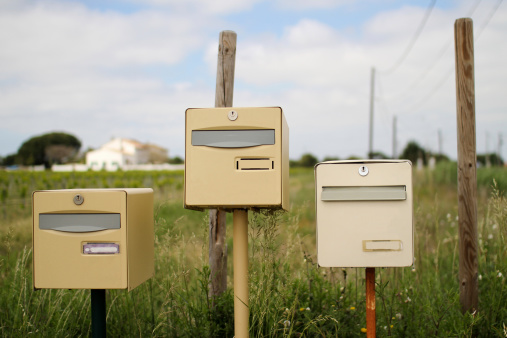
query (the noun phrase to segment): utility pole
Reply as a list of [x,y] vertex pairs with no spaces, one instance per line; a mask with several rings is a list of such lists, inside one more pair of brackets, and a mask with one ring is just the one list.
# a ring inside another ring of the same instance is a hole
[[438,129],[438,151],[439,155],[442,155],[443,154],[442,143],[442,134],[441,129]]
[[490,155],[489,145],[489,141],[490,137],[489,132],[486,131],[486,148],[485,155],[486,167],[491,167],[491,163],[489,153]]
[[500,160],[501,156],[501,149],[503,144],[502,133],[499,133],[498,136],[498,145],[497,152],[498,160]]
[[368,158],[372,159],[373,149],[373,126],[374,120],[373,122],[374,114],[374,93],[375,73],[375,69],[373,66],[371,70],[370,92],[370,113],[369,134],[369,141],[368,154]]
[[396,116],[393,116],[393,137],[392,141],[393,143],[392,158],[395,159],[397,158],[397,120]]

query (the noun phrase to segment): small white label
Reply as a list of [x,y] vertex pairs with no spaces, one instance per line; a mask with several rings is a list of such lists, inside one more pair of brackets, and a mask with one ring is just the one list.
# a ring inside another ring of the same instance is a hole
[[83,245],[83,253],[86,254],[118,254],[119,252],[119,245],[115,243],[87,243]]

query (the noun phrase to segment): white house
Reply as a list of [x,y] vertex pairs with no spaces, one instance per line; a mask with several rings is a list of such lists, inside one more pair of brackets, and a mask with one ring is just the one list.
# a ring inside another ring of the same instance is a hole
[[135,165],[153,163],[164,163],[168,158],[168,150],[155,145],[141,143],[135,140],[123,138],[115,138],[105,144],[99,149],[91,151],[86,154],[86,163],[89,168],[93,170],[98,170],[115,171],[119,169],[125,169],[131,165]]

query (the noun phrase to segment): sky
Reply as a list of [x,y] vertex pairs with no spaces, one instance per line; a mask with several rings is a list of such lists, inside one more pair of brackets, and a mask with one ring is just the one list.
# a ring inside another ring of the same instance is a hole
[[[313,153],[320,161],[325,157],[346,158],[350,156],[366,157],[368,152],[371,75],[374,68],[374,106],[373,149],[392,157],[394,151],[399,154],[411,139],[435,153],[441,151],[455,160],[457,151],[454,34],[454,21],[467,16],[474,20],[476,137],[477,153],[498,152],[507,160],[507,113],[507,5],[500,0],[444,0],[410,1],[388,0],[135,0],[126,1],[104,0],[0,0],[0,156],[15,153],[22,143],[32,137],[55,131],[73,134],[83,143],[82,150],[97,148],[114,137],[123,137],[156,144],[168,149],[170,156],[184,157],[184,117],[186,108],[214,107],[219,33],[226,29],[237,33],[234,103],[236,107],[281,106],[290,129],[290,157],[295,160],[305,153]],[[396,133],[393,139],[393,123],[396,118]]]

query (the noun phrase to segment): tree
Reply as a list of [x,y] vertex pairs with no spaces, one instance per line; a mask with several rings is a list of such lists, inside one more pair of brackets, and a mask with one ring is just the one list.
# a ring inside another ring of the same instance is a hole
[[20,164],[29,165],[37,165],[44,164],[46,168],[50,167],[53,163],[65,163],[70,160],[77,154],[81,146],[81,142],[76,137],[72,135],[60,132],[54,132],[31,138],[23,143],[19,149],[17,155],[17,160]]
[[368,154],[368,158],[373,159],[388,159],[391,157],[389,157],[385,154],[379,151],[373,151]]
[[318,159],[313,155],[309,153],[307,153],[302,155],[300,160],[299,161],[299,166],[304,167],[311,167],[316,166],[314,165],[318,163]]
[[401,159],[406,159],[410,160],[413,164],[417,163],[418,158],[422,158],[424,166],[425,165],[427,164],[427,151],[423,148],[416,142],[414,141],[410,141],[402,152],[400,156]]
[[339,158],[334,156],[326,156],[323,160],[323,162],[328,161],[335,161],[339,160]]
[[11,154],[6,156],[2,159],[2,163],[0,163],[4,166],[11,166],[17,164],[17,155],[15,154]]
[[499,154],[493,153],[490,153],[486,154],[477,154],[477,162],[478,162],[483,166],[487,166],[487,161],[492,166],[503,166],[504,162],[502,158],[497,155]]
[[176,156],[172,158],[167,161],[171,164],[184,164],[184,160],[180,157],[178,156]]

